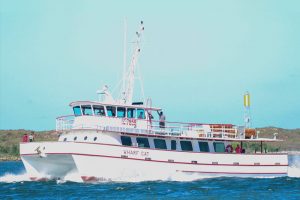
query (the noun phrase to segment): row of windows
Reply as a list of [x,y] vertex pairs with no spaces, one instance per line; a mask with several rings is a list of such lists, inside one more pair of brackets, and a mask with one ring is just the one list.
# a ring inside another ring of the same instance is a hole
[[125,118],[124,117],[130,118],[134,118],[145,119],[145,110],[141,108],[132,108],[120,107],[112,106],[86,105],[80,105],[82,106],[77,106],[73,107],[74,114],[75,116],[88,115],[95,115],[102,116]]
[[[137,137],[136,140],[137,144],[138,142],[138,147],[149,148],[150,148],[149,142],[148,138]],[[154,145],[155,149],[167,149],[166,141],[162,139],[154,139]],[[192,141],[180,141],[181,150],[184,151],[193,151]],[[224,143],[220,142],[215,142],[213,143],[215,152],[225,152],[225,148]],[[127,146],[133,146],[131,137],[127,136],[121,136],[121,139],[122,145]],[[208,142],[198,142],[200,152],[210,152]],[[171,150],[176,150],[177,143],[176,140],[171,140]]]
[[[77,141],[77,137],[76,135],[73,139],[73,141]],[[84,138],[85,142],[88,138],[86,135]],[[97,137],[95,137],[94,136],[93,141],[96,141],[97,139]],[[66,136],[63,141],[66,142],[64,141],[68,141],[67,140]]]

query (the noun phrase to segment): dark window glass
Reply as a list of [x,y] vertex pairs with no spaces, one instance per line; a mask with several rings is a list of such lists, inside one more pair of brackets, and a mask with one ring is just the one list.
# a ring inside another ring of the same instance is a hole
[[127,146],[132,146],[132,142],[131,137],[127,136],[121,136],[121,139],[122,145]]
[[193,149],[191,141],[180,141],[182,151],[193,151]]
[[64,141],[67,141],[67,138],[64,138]]
[[82,110],[82,114],[85,115],[92,115],[92,109],[90,105],[83,105],[81,106]]
[[145,113],[144,109],[137,109],[137,113],[138,119],[145,119]]
[[136,118],[136,109],[134,108],[127,108],[127,118]]
[[87,136],[86,137],[85,135],[84,140],[87,140]]
[[165,140],[159,139],[154,139],[154,144],[156,149],[167,149],[166,142]]
[[81,111],[80,106],[75,106],[74,108],[73,106],[74,115],[77,116],[81,116]]
[[125,116],[125,114],[126,112],[124,107],[118,107],[117,110],[117,117],[122,118],[126,117]]
[[97,137],[94,137],[94,141],[98,140],[97,139]]
[[209,149],[208,142],[199,142],[199,146],[200,152],[209,152]]
[[77,137],[74,137],[74,141],[78,140],[77,139]]
[[171,142],[171,150],[176,150],[176,142],[177,141],[173,140]]
[[224,143],[220,142],[215,142],[213,143],[215,152],[225,152],[225,148]]
[[150,148],[149,142],[147,138],[136,138],[138,145],[138,147]]
[[93,108],[94,110],[94,114],[100,116],[105,116],[105,111],[104,106],[95,106],[94,104]]
[[107,116],[111,117],[115,117],[116,115],[116,107],[111,106],[107,106],[106,108],[107,112]]

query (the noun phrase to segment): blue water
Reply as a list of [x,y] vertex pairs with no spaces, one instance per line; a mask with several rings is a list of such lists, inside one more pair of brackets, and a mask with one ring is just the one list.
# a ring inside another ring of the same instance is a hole
[[290,163],[289,176],[278,178],[227,178],[223,177],[213,178],[201,178],[197,180],[190,181],[190,178],[181,177],[180,180],[172,181],[168,180],[164,181],[121,182],[89,183],[82,183],[75,181],[77,180],[64,182],[54,181],[39,182],[29,181],[24,169],[22,162],[0,162],[0,199],[177,199],[233,199],[237,198],[242,199],[300,199],[300,156],[289,156]]

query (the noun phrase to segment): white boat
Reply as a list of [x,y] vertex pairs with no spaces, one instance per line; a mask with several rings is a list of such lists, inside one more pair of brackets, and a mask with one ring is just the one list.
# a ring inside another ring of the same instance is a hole
[[83,181],[118,180],[122,177],[142,176],[150,177],[156,172],[163,174],[171,174],[180,173],[215,176],[244,176],[249,177],[286,176],[288,171],[288,154],[270,153],[263,152],[262,147],[260,152],[254,153],[242,152],[235,152],[232,146],[239,144],[242,150],[245,143],[256,142],[261,143],[280,141],[275,138],[260,138],[255,130],[244,126],[238,126],[230,124],[209,124],[172,122],[164,121],[160,114],[161,108],[152,107],[150,99],[145,102],[132,102],[137,60],[140,52],[140,38],[144,29],[142,24],[137,36],[137,40],[131,62],[123,77],[120,99],[114,100],[106,86],[97,93],[102,95],[102,100],[94,101],[79,101],[71,102],[70,106],[73,110],[74,115],[63,116],[56,119],[56,130],[59,134],[58,142],[32,142],[20,143],[20,155],[27,172],[32,180],[42,180],[46,178],[62,179],[70,173],[78,173]]

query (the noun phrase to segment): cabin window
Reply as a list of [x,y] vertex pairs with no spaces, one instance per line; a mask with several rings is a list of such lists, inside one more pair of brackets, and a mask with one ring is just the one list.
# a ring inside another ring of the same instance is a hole
[[127,118],[136,118],[136,109],[134,108],[127,108]]
[[82,114],[85,115],[93,115],[91,106],[89,105],[83,105],[81,106],[82,110]]
[[156,149],[167,149],[166,142],[165,140],[159,139],[154,139],[154,144]]
[[176,150],[176,140],[171,140],[171,150]]
[[117,117],[122,118],[126,117],[125,116],[125,114],[126,112],[124,107],[118,107],[117,110]]
[[94,110],[94,114],[100,116],[105,116],[105,113],[104,106],[95,106],[94,104],[93,108]]
[[150,148],[149,142],[147,138],[136,138],[137,144],[138,142],[138,147]]
[[182,151],[193,151],[193,149],[191,141],[180,141]]
[[81,111],[80,106],[75,106],[74,108],[73,106],[74,115],[77,116],[81,116]]
[[137,109],[137,115],[138,119],[145,119],[145,113],[144,109]]
[[200,152],[209,152],[209,149],[208,142],[198,142],[199,146]]
[[224,143],[220,142],[215,142],[213,143],[215,152],[225,152],[225,148]]
[[107,106],[106,108],[107,112],[107,116],[111,117],[115,117],[116,115],[116,107],[111,106]]
[[132,146],[132,142],[131,137],[127,136],[121,136],[121,139],[122,145],[127,146]]

